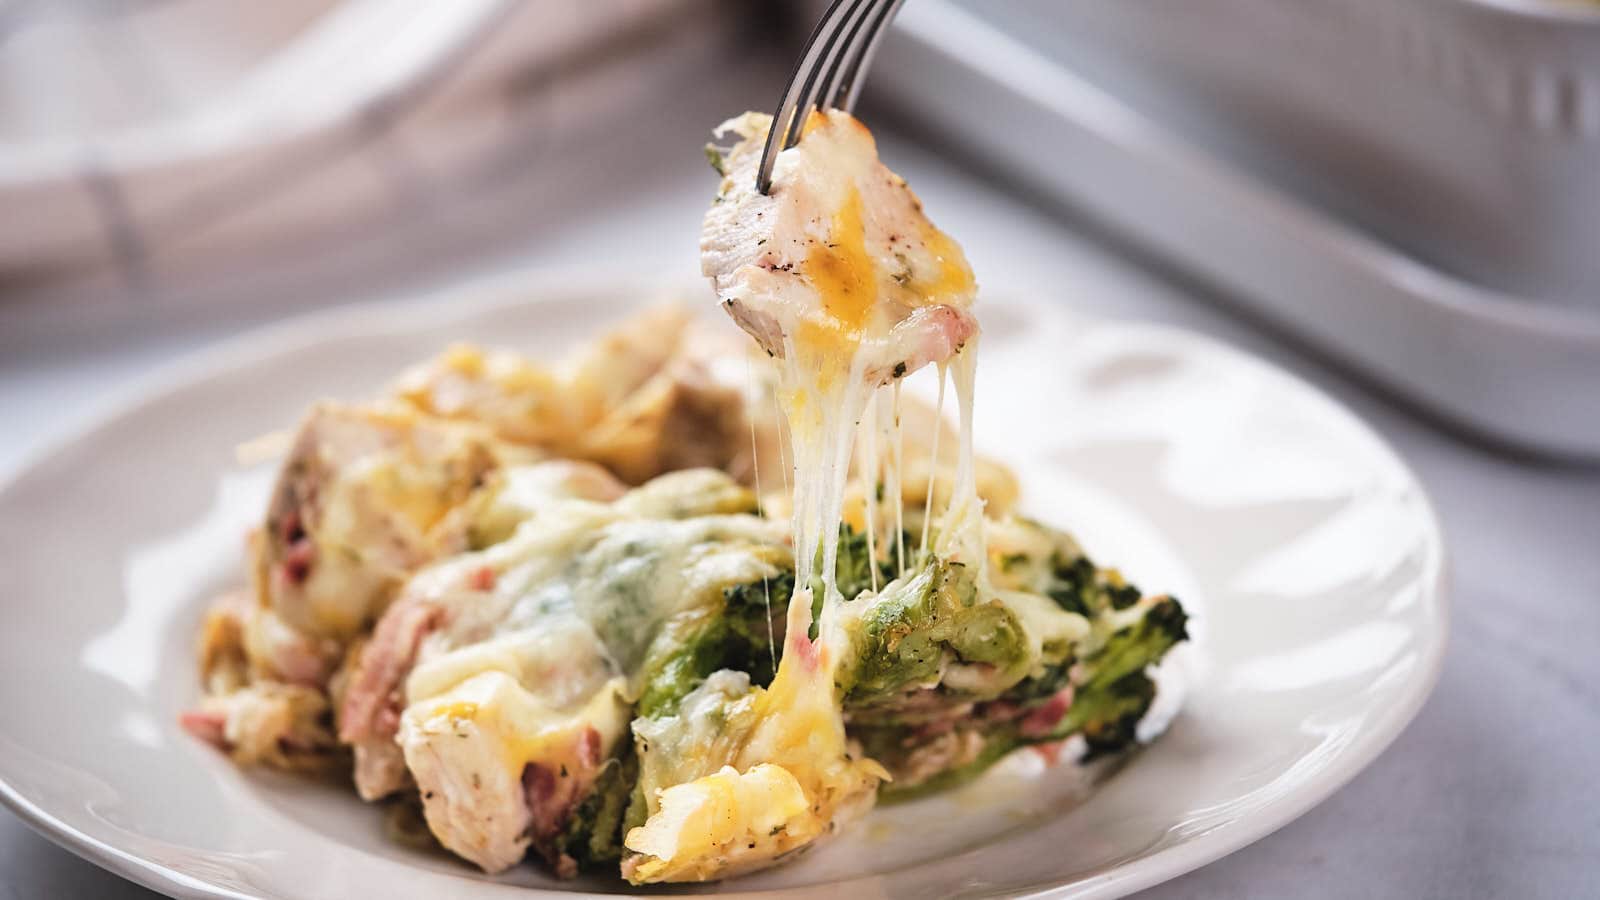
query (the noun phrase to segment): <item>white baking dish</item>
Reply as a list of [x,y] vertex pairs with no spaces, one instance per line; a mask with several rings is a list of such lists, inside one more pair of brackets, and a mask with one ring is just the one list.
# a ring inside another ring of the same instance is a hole
[[961,0],[965,5],[1089,78],[1188,140],[1444,271],[1498,290],[1600,311],[1600,253],[1594,253],[1600,217],[1600,4],[1458,0],[1069,0]]
[[[906,5],[873,74],[873,86],[910,113],[937,123],[952,142],[992,162],[1044,195],[1068,201],[1217,285],[1244,304],[1470,430],[1504,444],[1567,456],[1600,459],[1600,311],[1576,302],[1552,303],[1489,288],[1419,260],[1239,162],[1083,79],[1058,60],[948,0],[919,0]],[[1147,4],[1141,0],[1077,0],[1051,7],[1060,11]],[[1267,16],[1268,0],[1205,0],[1192,7],[1258,9]],[[1590,217],[1570,249],[1596,244],[1598,217]],[[1583,137],[1574,135],[1545,150],[1573,160]],[[1492,8],[1463,0],[1399,4],[1394,6],[1456,5],[1482,13]],[[1599,161],[1594,171],[1573,175],[1573,191],[1593,189]],[[1378,0],[1329,0],[1316,6],[1374,6]],[[1189,3],[1160,3],[1175,15],[1194,16]],[[1209,31],[1191,36],[1197,43],[1212,39]],[[1578,216],[1576,200],[1560,214]],[[1483,186],[1483,202],[1491,203],[1492,186]],[[1519,173],[1531,184],[1538,172]]]
[[959,0],[1020,39],[1063,62],[1180,136],[1439,269],[1499,291],[1600,311],[1600,57],[1600,3],[1442,0]]

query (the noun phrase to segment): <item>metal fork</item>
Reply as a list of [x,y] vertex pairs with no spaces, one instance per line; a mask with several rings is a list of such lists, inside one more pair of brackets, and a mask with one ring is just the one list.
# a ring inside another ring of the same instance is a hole
[[778,153],[798,143],[811,110],[835,108],[848,112],[853,109],[864,77],[883,33],[904,0],[834,0],[810,36],[770,126],[757,175],[757,188],[763,195],[770,191],[772,173]]

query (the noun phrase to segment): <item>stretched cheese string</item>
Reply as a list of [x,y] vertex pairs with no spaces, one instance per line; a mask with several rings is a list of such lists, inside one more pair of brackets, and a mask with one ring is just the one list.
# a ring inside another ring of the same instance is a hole
[[895,505],[896,574],[902,576],[906,573],[904,535],[903,504],[903,490],[901,482],[903,455],[903,439],[901,425],[901,380],[895,380],[891,386],[892,406],[891,434],[892,438],[892,458],[891,465],[892,485],[890,489]]
[[[780,470],[784,487],[784,495],[793,497],[791,484],[792,472],[788,452],[786,448],[786,437],[785,433],[787,425],[786,417],[780,415],[777,438],[780,463]],[[778,394],[778,384],[774,381],[771,385],[771,395],[774,408],[781,413],[782,409]]]
[[939,445],[942,432],[947,366],[945,362],[940,362],[937,367],[939,383],[934,419],[932,424],[933,434],[931,444],[923,523],[919,552],[921,558],[925,559],[929,549],[929,530],[933,515],[934,494],[939,456]]
[[879,590],[879,574],[876,544],[876,522],[878,473],[877,468],[877,405],[875,397],[866,404],[865,417],[861,431],[863,454],[858,466],[864,500],[864,526],[866,533],[871,591],[875,593]]
[[[786,337],[786,350],[780,370],[780,406],[788,422],[794,455],[793,534],[795,548],[796,588],[788,614],[789,644],[799,637],[810,643],[826,631],[840,597],[837,585],[838,540],[844,493],[854,435],[872,391],[864,384],[862,354],[852,354],[846,372],[835,355]],[[813,603],[821,599],[821,619],[814,618]]]
[[[790,635],[804,634],[810,642],[826,634],[842,597],[837,586],[838,547],[844,495],[857,432],[866,421],[866,409],[887,392],[890,399],[890,472],[895,508],[897,570],[905,574],[903,493],[900,483],[903,460],[903,424],[899,408],[901,381],[897,379],[885,390],[864,384],[861,354],[852,357],[846,378],[826,377],[826,369],[803,359],[804,350],[790,342],[782,367],[780,400],[793,440],[795,479],[793,499],[796,587],[789,614]],[[972,427],[976,363],[976,338],[952,359],[938,366],[940,384],[920,557],[925,559],[932,533],[933,501],[946,379],[955,385],[959,420],[958,455],[950,500],[943,513],[933,552],[941,557],[976,567],[980,579],[986,576],[981,499],[977,497]],[[870,531],[875,529],[876,509],[869,505]],[[875,540],[869,536],[869,552],[875,560]],[[873,504],[871,489],[867,491],[866,503]]]
[[894,499],[898,486],[891,457],[894,444],[893,419],[889,391],[880,389],[876,392],[871,404],[874,408],[873,420],[874,430],[874,458],[872,462],[876,479],[873,489],[880,503],[886,502],[888,506],[880,510],[879,532],[876,537],[886,559],[892,559],[895,545],[891,531],[894,522],[901,514],[896,505],[898,501]]
[[[759,452],[755,419],[753,413],[746,416],[750,428],[752,471],[754,484],[757,515],[764,518],[763,499],[759,462]],[[777,649],[772,621],[770,579],[763,568],[762,583],[772,669],[775,676],[778,666]],[[751,354],[746,352],[746,397],[753,397],[757,396],[757,386],[754,375]]]
[[978,339],[974,337],[949,363],[958,402],[959,430],[959,448],[954,483],[950,501],[944,513],[935,546],[935,555],[974,567],[980,584],[987,584],[987,554],[984,546],[982,501],[977,497],[972,427],[977,348]]

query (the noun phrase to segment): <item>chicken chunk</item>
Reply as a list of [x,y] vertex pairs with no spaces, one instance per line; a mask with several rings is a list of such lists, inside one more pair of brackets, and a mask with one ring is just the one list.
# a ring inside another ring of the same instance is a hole
[[932,224],[905,181],[880,164],[871,132],[847,113],[833,110],[814,113],[799,144],[778,155],[769,194],[758,192],[755,179],[769,117],[751,112],[726,123],[718,130],[741,138],[721,159],[725,176],[718,198],[705,217],[701,238],[702,266],[726,311],[772,356],[817,352],[858,364],[862,379],[877,385],[951,357],[978,331],[971,309],[977,287],[960,247]]
[[644,311],[564,361],[547,366],[515,353],[458,345],[436,359],[404,374],[391,391],[394,401],[431,416],[484,423],[501,439],[560,457],[597,462],[628,483],[638,484],[667,471],[703,466],[730,469],[749,444],[749,428],[739,387],[715,376],[700,350],[695,319],[685,307],[669,305]]
[[506,469],[497,504],[522,507],[522,521],[504,541],[430,565],[411,578],[384,615],[345,680],[338,736],[355,747],[357,788],[371,800],[415,781],[429,828],[445,847],[489,871],[504,870],[532,848],[559,874],[572,875],[577,868],[559,840],[607,762],[624,742],[650,654],[659,651],[665,622],[705,615],[726,602],[724,590],[776,577],[788,558],[781,527],[753,515],[753,495],[713,469],[672,472],[618,497],[609,476],[596,479],[583,463],[555,462]]
[[321,692],[304,686],[262,682],[222,695],[207,696],[197,707],[180,714],[180,725],[195,736],[224,750],[238,763],[246,766],[263,765],[294,772],[328,772],[339,765],[338,747],[326,723],[329,717],[327,699]]
[[408,573],[447,549],[437,528],[500,464],[503,447],[478,428],[433,420],[407,412],[390,412],[326,404],[316,407],[302,425],[280,475],[256,549],[256,584],[259,604],[294,633],[345,642],[369,628]]
[[[467,601],[493,588],[498,576],[491,565],[441,566],[440,573],[417,581],[381,616],[369,640],[354,650],[338,709],[339,740],[355,748],[355,785],[363,799],[378,799],[402,789],[410,780],[396,737],[404,704],[404,684],[426,636],[447,623],[451,610],[434,595],[443,590]],[[622,486],[604,470],[592,464],[567,461],[553,461],[507,468],[496,473],[493,482],[460,512],[467,534],[492,537],[485,543],[496,543],[508,536],[517,523],[550,506],[566,500],[610,501],[622,496]]]

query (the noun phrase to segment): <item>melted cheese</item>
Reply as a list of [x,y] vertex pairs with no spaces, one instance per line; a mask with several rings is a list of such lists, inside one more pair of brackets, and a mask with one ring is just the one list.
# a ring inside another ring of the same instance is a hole
[[[644,745],[641,762],[645,783],[657,785],[646,823],[628,834],[624,844],[637,855],[623,869],[634,883],[709,879],[770,862],[824,834],[848,812],[869,806],[886,772],[874,762],[851,755],[834,678],[842,655],[850,650],[836,578],[839,528],[853,444],[865,411],[887,381],[897,398],[899,379],[926,362],[940,362],[974,335],[976,326],[967,311],[975,285],[956,244],[931,225],[903,182],[878,163],[869,132],[844,113],[813,115],[801,144],[779,155],[770,197],[750,189],[763,121],[751,115],[735,124],[746,140],[733,150],[722,200],[707,217],[703,259],[725,305],[778,360],[780,405],[791,435],[794,483],[791,513],[797,586],[789,604],[785,650],[773,683],[765,690],[708,681],[678,717],[634,726]],[[971,473],[970,408],[973,358],[970,351],[954,365],[962,413],[961,458],[951,516],[940,530],[941,545],[983,568],[982,519]],[[704,735],[695,719],[697,704],[712,704],[717,714],[698,718],[720,724]],[[820,598],[821,615],[813,620],[813,601]],[[806,803],[794,804],[796,786]]]
[[746,675],[730,671],[716,672],[685,699],[678,714],[662,720],[636,720],[634,727],[641,745],[641,783],[647,788],[648,821],[626,834],[625,846],[637,856],[624,861],[624,874],[635,883],[699,881],[721,878],[765,867],[869,809],[887,772],[873,762],[851,756],[830,681],[822,683],[819,674],[830,670],[825,644],[820,652],[793,662],[787,654],[768,689],[752,688]]
[[959,246],[950,236],[930,226],[924,233],[923,241],[934,264],[931,271],[927,268],[919,269],[907,285],[908,293],[922,305],[960,304],[976,292],[976,282]]
[[630,849],[653,858],[635,870],[640,880],[658,880],[667,873],[667,859],[707,859],[729,855],[741,848],[751,852],[775,834],[792,828],[810,804],[801,783],[785,768],[761,762],[743,773],[728,765],[712,774],[662,790],[658,802],[660,808],[651,826],[635,829],[628,837]]
[[867,251],[860,190],[852,186],[847,190],[846,199],[834,216],[825,240],[812,245],[806,257],[806,273],[820,297],[826,323],[849,337],[858,337],[877,307],[878,293],[877,276],[873,262]]
[[[407,412],[381,411],[324,404],[315,408],[302,424],[292,452],[280,476],[259,548],[257,585],[262,605],[288,626],[308,636],[346,642],[370,626],[406,575],[444,549],[438,526],[501,461],[502,449],[473,426],[437,422]],[[301,558],[298,567],[287,564],[294,554]]]
[[429,827],[447,848],[493,872],[516,863],[529,846],[529,812],[522,800],[524,771],[532,764],[551,772],[580,772],[583,756],[606,755],[627,735],[647,647],[669,617],[719,603],[725,588],[771,577],[788,562],[781,527],[755,516],[714,514],[747,501],[748,493],[720,473],[687,471],[657,479],[607,504],[571,496],[572,482],[546,474],[508,472],[507,483],[522,485],[527,517],[507,540],[481,552],[465,554],[418,573],[399,602],[430,603],[445,609],[444,626],[424,638],[407,682],[398,743],[421,790]]

